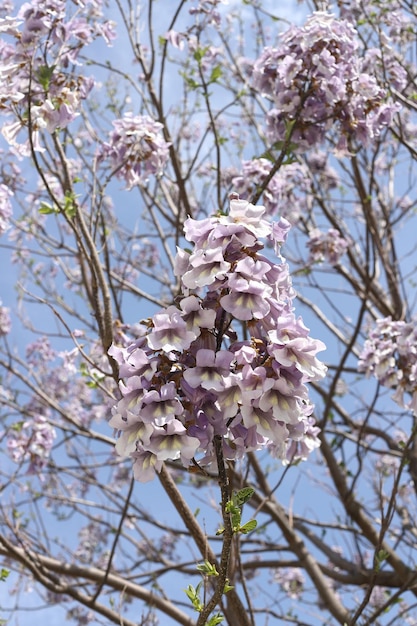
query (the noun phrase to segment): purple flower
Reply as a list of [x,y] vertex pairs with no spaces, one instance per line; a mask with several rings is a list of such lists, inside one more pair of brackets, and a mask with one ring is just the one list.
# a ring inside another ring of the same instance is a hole
[[236,318],[241,320],[262,319],[270,312],[270,306],[267,299],[272,293],[271,287],[255,280],[249,280],[233,274],[228,279],[227,285],[229,289],[229,293],[221,298],[220,302],[223,308]]
[[230,267],[230,263],[226,262],[223,257],[222,251],[218,249],[210,250],[199,250],[191,255],[188,260],[190,269],[182,276],[182,281],[185,287],[192,289],[200,288],[209,285],[211,285],[217,281],[222,281]]
[[203,309],[200,302],[196,296],[193,295],[188,297],[183,298],[180,303],[180,307],[182,311],[182,317],[186,323],[188,330],[192,331],[198,328],[208,329],[213,327],[215,322],[216,314],[214,310]]
[[140,417],[145,423],[149,423],[153,422],[156,426],[163,426],[167,424],[183,413],[184,409],[176,394],[176,384],[172,381],[164,385],[158,390],[151,390],[145,393],[142,400],[142,406],[140,412]]
[[303,374],[303,381],[311,381],[322,378],[326,372],[326,368],[316,357],[316,353],[325,349],[325,344],[318,340],[313,340],[308,337],[292,337],[284,334],[281,330],[276,329],[268,332],[271,342],[269,352],[274,358],[279,365],[289,368],[293,366]]
[[181,315],[181,313],[175,306],[171,305],[166,309],[161,311],[152,317],[153,327],[151,332],[147,337],[148,346],[154,350],[162,349],[164,352],[179,351],[189,348],[190,344],[196,339],[197,333],[187,329],[187,325]]
[[181,457],[183,464],[188,465],[190,461],[194,456],[200,445],[199,439],[188,435],[187,430],[183,424],[177,420],[167,423],[165,427],[155,428],[149,442],[143,447],[148,451],[152,452],[156,456],[158,460],[163,461],[170,459],[174,460]]
[[123,413],[123,405],[117,408],[112,410],[113,415],[109,422],[109,424],[119,432],[119,436],[116,442],[116,452],[121,456],[125,457],[132,456],[132,454],[137,448],[138,442],[145,443],[149,441],[153,431],[152,425],[148,425],[141,422],[139,418],[127,420]]
[[248,201],[234,197],[230,202],[229,219],[234,222],[244,224],[246,228],[254,233],[258,237],[267,237],[271,231],[271,226],[269,222],[263,218],[265,211],[265,207],[252,205]]
[[241,410],[244,425],[249,429],[252,427],[256,427],[256,431],[266,439],[267,441],[274,442],[274,444],[282,444],[288,439],[289,433],[285,423],[282,421],[275,419],[271,411],[262,410],[260,407],[244,405]]
[[222,391],[225,386],[224,378],[228,376],[234,355],[228,351],[222,350],[217,352],[207,349],[199,349],[196,355],[196,367],[185,370],[183,376],[187,383],[193,388],[200,386],[207,390]]
[[155,358],[152,359],[150,355],[141,347],[144,343],[145,339],[141,339],[125,348],[121,348],[113,344],[108,351],[109,355],[115,359],[119,366],[119,373],[122,378],[129,377],[134,375],[142,377],[148,380],[152,378],[157,366],[157,362]]
[[178,32],[174,30],[170,30],[166,32],[164,36],[165,40],[178,49],[181,50],[184,48],[184,38],[185,38],[184,34]]
[[297,397],[283,394],[282,384],[279,378],[273,386],[261,396],[257,402],[257,404],[264,413],[270,413],[272,418],[277,421],[285,423],[296,423],[300,416],[300,409]]
[[140,448],[130,454],[133,460],[133,472],[135,480],[143,483],[151,481],[155,476],[155,471],[160,472],[162,467],[163,461],[157,458],[156,455],[149,451]]

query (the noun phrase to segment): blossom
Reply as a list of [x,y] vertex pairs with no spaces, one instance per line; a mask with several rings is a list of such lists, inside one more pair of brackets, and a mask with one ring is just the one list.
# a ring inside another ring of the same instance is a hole
[[193,289],[210,285],[219,279],[222,280],[227,272],[231,267],[230,263],[226,262],[223,257],[222,251],[218,249],[212,250],[207,250],[198,250],[188,258],[190,269],[183,275],[182,282],[186,287]]
[[150,175],[161,175],[168,159],[169,143],[164,140],[162,133],[163,125],[153,120],[148,116],[144,115],[135,116],[131,113],[126,113],[124,117],[113,121],[114,130],[109,134],[109,141],[103,144],[99,155],[101,159],[108,159],[111,163],[117,177],[125,180],[128,189],[138,185],[144,185],[148,180]]
[[350,140],[365,144],[377,137],[384,128],[390,125],[399,107],[387,98],[387,92],[381,87],[360,55],[358,36],[351,22],[336,17],[324,11],[317,11],[310,16],[303,27],[292,26],[283,34],[277,47],[267,47],[253,65],[252,84],[261,94],[270,99],[273,105],[266,118],[267,134],[272,145],[286,141],[290,133],[291,150],[303,151],[322,142],[327,131],[335,125],[342,136],[341,145]]
[[[302,214],[309,210],[308,199],[308,193],[311,189],[311,178],[305,165],[296,162],[287,164],[276,172],[268,184],[262,195],[267,215],[278,215],[294,224]],[[271,161],[265,158],[260,158],[243,161],[241,171],[238,175],[232,177],[230,182],[241,198],[248,200],[264,182],[269,175],[273,165]],[[275,221],[273,227],[277,226]]]
[[193,295],[183,298],[180,303],[180,307],[182,311],[182,319],[186,322],[188,330],[192,330],[196,328],[204,329],[212,328],[215,322],[216,315],[215,310],[203,309],[200,302],[196,296]]
[[164,38],[165,40],[176,48],[180,50],[184,49],[184,41],[185,35],[172,29],[165,33]]
[[153,328],[151,332],[147,337],[149,347],[155,350],[160,348],[165,352],[169,352],[173,350],[180,350],[187,349],[190,345],[192,341],[196,339],[197,333],[187,329],[187,325],[180,312],[175,306],[171,305],[170,307],[155,314],[153,318]]
[[0,336],[4,336],[10,333],[11,329],[11,322],[10,311],[8,307],[6,307],[2,306],[0,301]]
[[146,423],[154,422],[156,426],[163,426],[174,420],[176,416],[180,415],[184,410],[183,406],[176,396],[176,390],[175,383],[172,381],[161,386],[160,390],[151,390],[144,394],[142,401],[142,406],[140,411],[141,419]]
[[4,184],[0,184],[0,236],[10,228],[10,219],[12,215],[12,209],[10,199],[13,195],[13,192]]
[[310,239],[306,244],[310,251],[310,262],[320,263],[325,261],[332,265],[336,265],[349,247],[349,242],[335,229],[331,228],[325,234],[317,228],[310,231],[309,235]]
[[29,418],[22,422],[15,424],[9,434],[7,441],[7,446],[9,454],[14,462],[19,463],[29,461],[28,473],[41,475],[42,470],[47,464],[56,434],[55,428],[50,424],[46,416],[39,412],[33,418]]
[[[16,18],[6,17],[0,21],[0,31],[7,33],[9,42],[3,42],[0,48],[0,102],[3,114],[11,118],[2,126],[2,134],[12,147],[14,153],[21,157],[30,155],[32,150],[41,152],[45,150],[42,139],[45,132],[52,133],[66,128],[80,113],[81,101],[87,98],[96,81],[91,75],[87,77],[67,70],[73,66],[81,66],[82,49],[101,36],[109,46],[115,37],[113,22],[103,19],[96,3],[80,3],[75,14],[71,14],[70,4],[61,0],[22,2]],[[30,126],[33,137],[26,136]],[[18,135],[24,135],[24,140],[20,141]]]
[[295,599],[299,598],[304,588],[305,579],[301,569],[294,567],[289,568],[280,568],[274,572],[274,581],[278,582],[282,588],[290,598]]
[[[239,459],[248,451],[267,448],[284,463],[307,458],[308,453],[318,447],[318,430],[311,415],[313,408],[308,397],[307,383],[320,380],[327,370],[315,355],[326,347],[322,342],[310,338],[308,328],[293,313],[293,292],[288,267],[280,251],[291,227],[284,218],[275,225],[266,220],[264,206],[256,207],[234,195],[230,201],[230,213],[200,220],[188,219],[185,224],[185,236],[195,247],[190,252],[179,249],[175,263],[175,272],[181,281],[182,292],[175,302],[153,315],[139,339],[126,346],[113,345],[108,352],[119,365],[121,398],[113,408],[110,423],[118,434],[116,452],[133,459],[135,479],[149,481],[165,460],[179,461],[187,468],[195,458],[203,465],[217,462],[213,437],[221,436],[224,458]],[[278,254],[276,264],[261,252],[266,238],[272,241]],[[243,323],[245,330],[241,337],[237,330]]]
[[132,453],[134,478],[141,482],[147,482],[153,479],[155,475],[155,471],[161,471],[163,461],[157,458],[152,452],[146,451],[139,447]]
[[417,414],[417,329],[414,321],[408,322],[401,320],[396,321],[389,317],[377,319],[375,326],[370,331],[366,340],[358,361],[358,372],[364,372],[368,377],[372,375],[383,385],[395,390],[393,398],[401,407],[410,409]]
[[186,382],[193,388],[200,386],[206,390],[221,391],[224,389],[224,379],[230,371],[230,366],[233,359],[233,354],[225,350],[221,350],[217,352],[207,349],[199,349],[196,355],[196,367],[189,368],[185,370],[183,375]]
[[184,465],[189,464],[200,444],[199,439],[188,435],[186,427],[178,420],[173,420],[167,424],[165,428],[155,428],[149,442],[143,447],[147,450],[151,452],[160,460],[164,461],[170,459],[174,460],[180,457],[185,462]]
[[232,314],[237,319],[243,320],[260,319],[264,318],[270,311],[270,306],[267,299],[271,294],[272,290],[269,286],[255,280],[246,279],[239,276],[232,275],[228,279],[228,283],[229,293],[221,298],[221,304],[225,310]]

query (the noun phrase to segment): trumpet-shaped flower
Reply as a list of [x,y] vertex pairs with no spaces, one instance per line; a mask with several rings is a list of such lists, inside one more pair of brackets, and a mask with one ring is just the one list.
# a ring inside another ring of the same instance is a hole
[[149,347],[153,350],[162,349],[164,352],[179,351],[189,348],[191,342],[195,340],[197,336],[196,332],[187,329],[187,325],[180,312],[175,306],[171,306],[166,309],[159,312],[153,317],[153,328],[151,332],[147,337]]

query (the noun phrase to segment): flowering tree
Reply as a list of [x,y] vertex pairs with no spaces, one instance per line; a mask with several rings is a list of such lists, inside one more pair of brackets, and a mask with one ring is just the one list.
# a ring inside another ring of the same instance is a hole
[[297,4],[281,8],[255,0],[140,1],[44,0],[0,3],[1,110],[0,227],[3,276],[0,312],[1,481],[0,556],[1,620],[23,624],[28,610],[65,618],[72,624],[228,626],[417,624],[416,492],[417,488],[417,349],[415,281],[415,213],[416,9],[411,1],[341,0],[332,6]]

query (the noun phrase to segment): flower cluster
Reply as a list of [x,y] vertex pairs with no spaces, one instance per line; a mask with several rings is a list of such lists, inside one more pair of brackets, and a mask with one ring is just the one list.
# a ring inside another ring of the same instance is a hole
[[[3,112],[13,118],[2,126],[2,134],[18,155],[27,156],[32,148],[38,151],[44,151],[39,137],[43,131],[52,133],[58,129],[66,128],[79,114],[80,101],[86,98],[94,85],[94,78],[74,75],[68,71],[68,67],[80,65],[79,56],[82,48],[98,37],[102,37],[109,45],[114,38],[113,23],[100,20],[100,12],[89,7],[78,8],[74,15],[69,14],[69,5],[63,0],[34,0],[22,4],[17,16],[0,19],[0,32],[7,34],[13,43],[4,41],[0,47],[0,105]],[[22,129],[27,128],[30,123],[32,131],[32,139],[18,144],[17,137]]]
[[12,208],[10,199],[13,194],[9,187],[4,184],[0,184],[0,235],[4,234],[10,227],[10,219],[12,215]]
[[104,144],[101,149],[100,158],[108,158],[115,170],[117,177],[125,180],[128,190],[137,185],[142,185],[146,183],[149,175],[153,174],[157,175],[161,174],[168,158],[170,144],[164,140],[162,132],[163,125],[153,120],[148,116],[134,116],[128,112],[124,117],[113,121],[114,130],[110,133],[109,142]]
[[333,15],[323,11],[318,11],[310,16],[303,27],[291,26],[283,35],[278,48],[267,47],[259,59],[254,63],[252,80],[255,88],[272,100],[273,108],[267,113],[267,133],[272,144],[283,142],[291,131],[292,149],[303,151],[322,142],[328,129],[337,124],[341,132],[339,149],[348,148],[352,140],[366,144],[380,133],[382,129],[390,124],[398,107],[387,99],[387,94],[378,84],[375,77],[363,69],[363,60],[359,54],[359,39],[355,30],[348,21],[336,19]]
[[262,254],[262,239],[268,238],[274,242],[278,254],[290,227],[285,219],[271,225],[263,217],[264,207],[253,205],[235,195],[231,197],[229,214],[199,220],[188,219],[185,224],[185,238],[194,245],[193,252],[178,249],[174,271],[181,281],[182,294],[177,303],[158,312],[149,320],[144,334],[126,348],[113,344],[109,352],[119,365],[121,398],[113,408],[110,423],[120,434],[115,447],[120,455],[133,457],[135,478],[143,482],[152,479],[164,461],[180,459],[185,467],[197,462],[204,465],[216,462],[214,438],[221,437],[225,459],[240,458],[248,451],[267,447],[273,455],[287,462],[306,457],[309,451],[318,446],[317,429],[311,416],[313,408],[309,400],[306,383],[324,377],[326,369],[315,354],[326,347],[322,342],[311,339],[301,319],[294,316],[292,301],[294,296],[288,268],[282,257],[275,264]]
[[74,553],[77,559],[82,563],[94,564],[97,566],[106,566],[108,554],[106,554],[106,549],[109,537],[104,526],[99,523],[101,520],[99,516],[98,520],[91,521],[85,526],[78,531],[79,543]]
[[219,26],[221,22],[221,13],[217,10],[217,6],[223,4],[225,0],[199,0],[198,5],[191,7],[189,11],[191,15],[195,15],[199,17],[202,22],[208,24],[213,24]]
[[275,570],[273,578],[274,582],[279,583],[282,589],[290,599],[299,599],[304,591],[305,578],[301,569],[296,567],[290,567],[288,568],[282,568]]
[[[415,323],[402,321],[393,321],[391,317],[376,320],[376,325],[370,332],[366,341],[358,363],[358,371],[365,372],[367,376],[374,375],[384,387],[395,389],[393,398],[401,407],[410,409],[417,414],[417,327]],[[408,394],[412,397],[407,401],[403,394]]]
[[[289,220],[292,225],[297,221],[300,215],[305,215],[308,210],[308,194],[311,190],[311,182],[305,166],[300,163],[295,162],[286,165],[273,176],[262,196],[267,214],[272,216],[279,214]],[[248,199],[257,192],[257,185],[262,185],[271,171],[273,163],[265,158],[260,158],[242,162],[242,173],[232,179],[233,187],[242,199]]]
[[306,244],[310,252],[310,262],[315,263],[319,263],[326,262],[332,265],[339,263],[340,259],[346,251],[349,246],[348,241],[340,235],[339,231],[332,228],[324,233],[317,228],[316,228],[309,232],[309,240]]
[[56,432],[54,427],[49,423],[49,419],[41,411],[34,416],[25,420],[26,421],[16,423],[10,432],[7,441],[8,452],[15,463],[22,463],[28,460],[29,464],[28,473],[42,475],[42,471],[48,461],[53,443],[56,437]]
[[9,334],[11,330],[11,324],[10,309],[2,305],[0,300],[0,336],[3,336]]
[[[100,421],[108,411],[108,396],[104,389],[107,381],[105,375],[108,362],[98,342],[93,345],[89,353],[89,363],[97,363],[97,369],[83,362],[79,363],[78,349],[57,353],[51,346],[47,337],[40,337],[26,346],[25,359],[30,374],[34,374],[33,387],[43,389],[43,397],[34,393],[17,413],[15,422],[7,432],[7,447],[12,460],[20,464],[28,464],[28,473],[37,475],[43,480],[42,470],[47,466],[57,434],[56,425],[60,423],[61,416],[65,415],[66,424],[72,423],[78,428],[88,429],[92,421]],[[8,310],[0,305],[0,335],[8,331],[6,326]],[[12,394],[8,394],[0,402],[9,407],[12,413],[18,405]],[[53,398],[52,404],[59,405],[60,409],[59,414],[52,409],[47,398]],[[74,331],[74,336],[80,336],[80,331]],[[13,390],[14,386],[9,384],[9,388]],[[119,330],[118,337],[123,336]]]

